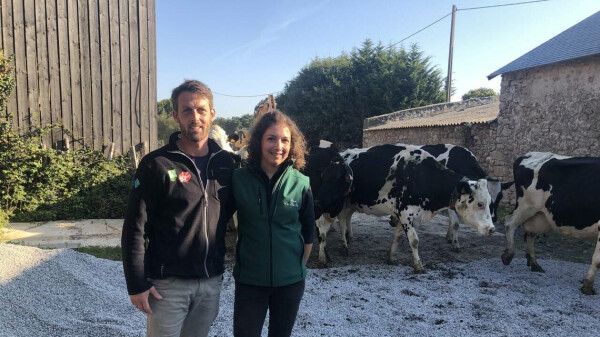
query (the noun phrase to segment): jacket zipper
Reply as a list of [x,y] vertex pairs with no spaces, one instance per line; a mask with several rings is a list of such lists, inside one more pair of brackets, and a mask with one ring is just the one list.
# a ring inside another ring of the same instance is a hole
[[[204,233],[206,245],[204,260],[204,269],[207,278],[211,278],[207,267],[207,259],[209,251],[208,225],[207,222],[207,199],[208,201],[207,187],[205,187],[199,174],[198,169],[194,161],[190,158],[184,153],[180,151],[170,151],[173,153],[178,153],[182,155],[190,161],[196,170],[196,174],[200,185],[204,190],[203,213],[203,221]],[[207,184],[208,186],[208,169],[212,158],[223,150],[222,149],[212,154],[211,154],[207,162]]]
[[262,203],[261,198],[261,193],[260,188],[257,190],[258,194],[258,203],[260,214],[261,215],[263,215]]
[[269,241],[270,263],[270,286],[273,287],[273,261],[272,263],[273,257],[273,250],[272,245],[273,247],[272,234],[272,219],[277,208],[277,197],[279,193],[273,194],[274,191],[279,191],[283,179],[289,167],[285,169],[285,170],[279,178],[279,179],[273,191],[271,191],[273,195],[272,198],[271,202],[273,205],[273,209],[271,213],[270,209],[270,205],[268,205],[268,221]]

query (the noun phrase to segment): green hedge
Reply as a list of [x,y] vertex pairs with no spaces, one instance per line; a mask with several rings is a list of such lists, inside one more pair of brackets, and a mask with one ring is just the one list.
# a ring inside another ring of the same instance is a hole
[[[44,148],[40,145],[43,135],[59,125],[50,126],[32,131],[24,135],[13,129],[12,116],[9,110],[8,114],[0,116],[0,228],[6,224],[9,218],[13,221],[41,221],[89,218],[122,218],[126,210],[126,205],[131,186],[133,173],[128,164],[128,155],[118,157],[112,161],[108,161],[101,152],[88,149],[65,151]],[[5,104],[15,85],[10,59],[5,58],[0,50],[0,110],[5,109]]]
[[101,152],[87,149],[65,151],[45,149],[40,146],[42,134],[48,130],[44,130],[21,137],[12,130],[12,125],[8,120],[0,121],[0,201],[4,212],[8,214],[12,221],[40,221],[91,218],[123,218],[129,193],[131,189],[132,173],[128,164],[128,156],[121,156],[109,162]]

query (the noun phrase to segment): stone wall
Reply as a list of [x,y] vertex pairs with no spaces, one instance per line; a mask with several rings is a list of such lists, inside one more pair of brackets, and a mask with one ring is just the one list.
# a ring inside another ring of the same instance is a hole
[[[499,178],[504,181],[513,181],[512,165],[516,158],[530,151],[544,151],[571,156],[600,156],[600,55],[588,57],[506,74],[502,76],[500,99],[500,114],[495,122],[469,125],[383,130],[374,130],[363,133],[363,146],[400,142],[414,144],[450,143],[467,147],[477,156],[481,165],[491,177]],[[514,204],[515,199],[513,187],[502,202]]]
[[[512,164],[516,158],[530,151],[540,151],[572,156],[600,156],[600,55],[579,59],[517,72],[504,74],[501,83],[500,110],[495,141],[496,148],[489,163],[491,171],[500,173],[505,180],[512,180]],[[514,204],[514,189],[511,189],[510,201]]]

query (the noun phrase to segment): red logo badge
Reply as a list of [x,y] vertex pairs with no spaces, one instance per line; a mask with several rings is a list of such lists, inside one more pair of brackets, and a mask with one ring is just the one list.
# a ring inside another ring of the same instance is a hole
[[188,172],[180,172],[178,176],[178,180],[183,183],[184,183],[188,182],[191,178],[191,174]]

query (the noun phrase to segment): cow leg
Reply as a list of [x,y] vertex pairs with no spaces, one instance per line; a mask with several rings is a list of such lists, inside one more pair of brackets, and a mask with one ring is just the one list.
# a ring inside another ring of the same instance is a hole
[[228,223],[227,227],[227,231],[237,231],[238,225],[237,212],[235,212],[232,217]]
[[446,237],[448,243],[451,243],[455,251],[459,252],[462,247],[458,241],[458,237],[459,221],[458,216],[454,210],[448,210],[449,221],[447,234]]
[[506,223],[505,226],[506,248],[503,253],[501,257],[504,264],[507,265],[511,262],[514,256],[514,233],[517,227],[521,225],[524,221],[528,219],[535,214],[538,210],[531,208],[521,208],[517,207]]
[[527,266],[530,266],[531,271],[538,272],[545,272],[543,268],[537,263],[534,247],[535,240],[538,234],[531,232],[526,232],[524,236],[526,243],[526,250]]
[[353,241],[354,237],[353,232],[353,227],[349,217],[346,221],[346,231],[347,229],[346,236],[346,240],[348,243],[352,241]]
[[317,266],[319,268],[324,268],[328,266],[329,256],[326,249],[326,240],[327,234],[332,224],[335,219],[328,216],[328,214],[324,214],[320,218],[316,220],[316,223],[319,235],[318,240],[319,238],[319,250]]
[[414,224],[409,224],[408,226],[407,235],[412,252],[413,256],[413,262],[414,272],[418,274],[424,273],[424,269],[420,260],[418,250],[419,239]]
[[386,262],[389,264],[393,265],[397,265],[398,264],[398,260],[396,257],[396,253],[398,245],[398,243],[402,236],[405,231],[406,233],[408,229],[405,224],[401,224],[396,226],[394,233],[394,235],[390,249],[388,258]]
[[598,238],[595,249],[592,259],[591,265],[589,270],[582,282],[583,284],[580,290],[583,294],[590,295],[595,295],[596,293],[594,289],[594,283],[595,277],[597,272],[600,267],[600,223],[597,223],[598,229]]
[[351,225],[351,219],[353,212],[349,207],[345,207],[338,216],[338,221],[339,219],[342,241],[342,252],[345,256],[349,256],[349,250],[347,230]]

